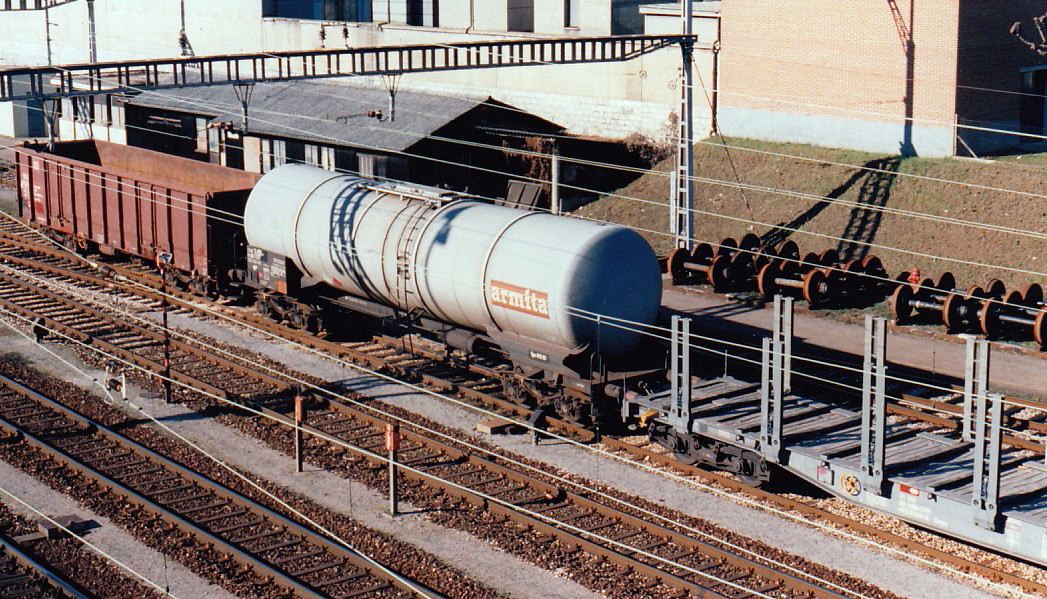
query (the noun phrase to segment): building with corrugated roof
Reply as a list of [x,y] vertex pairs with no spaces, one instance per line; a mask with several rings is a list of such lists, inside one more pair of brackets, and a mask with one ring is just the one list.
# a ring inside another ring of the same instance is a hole
[[556,139],[563,127],[481,94],[432,94],[399,89],[392,96],[387,88],[333,81],[294,82],[255,84],[246,117],[233,86],[197,87],[142,94],[125,101],[126,143],[261,173],[288,162],[298,162],[373,177],[412,181],[496,197],[505,196],[508,172],[523,178],[526,174],[504,148],[515,147],[526,137]]

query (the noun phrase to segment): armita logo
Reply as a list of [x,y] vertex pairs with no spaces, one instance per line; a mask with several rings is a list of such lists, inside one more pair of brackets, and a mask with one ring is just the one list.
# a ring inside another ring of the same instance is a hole
[[549,315],[548,293],[493,280],[490,283],[490,300],[491,304],[527,314],[548,319]]

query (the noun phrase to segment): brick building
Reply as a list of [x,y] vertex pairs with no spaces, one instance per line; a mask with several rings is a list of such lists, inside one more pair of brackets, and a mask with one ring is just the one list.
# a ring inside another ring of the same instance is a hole
[[983,130],[990,129],[1044,133],[1043,100],[1047,63],[1008,33],[1013,22],[1022,21],[1031,29],[1031,17],[1044,13],[1044,3],[1025,0],[1001,3],[984,0],[865,0],[810,0],[798,3],[781,0],[724,1],[722,8],[719,123],[724,134],[886,152],[937,156],[988,152],[1015,146],[1029,138]]

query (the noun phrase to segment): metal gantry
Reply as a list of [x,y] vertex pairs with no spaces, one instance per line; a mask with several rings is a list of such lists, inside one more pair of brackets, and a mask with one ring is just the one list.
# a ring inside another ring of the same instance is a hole
[[637,35],[580,38],[532,39],[458,43],[239,54],[5,69],[0,71],[0,101],[42,100],[73,96],[202,86],[220,84],[237,84],[368,75],[382,75],[521,66],[617,62],[630,60],[676,44],[695,45],[693,35]]

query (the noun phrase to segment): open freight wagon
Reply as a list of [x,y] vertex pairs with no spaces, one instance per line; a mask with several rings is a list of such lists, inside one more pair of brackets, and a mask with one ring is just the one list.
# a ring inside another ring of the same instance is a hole
[[15,148],[20,218],[46,231],[72,249],[97,251],[109,255],[124,254],[170,264],[169,276],[201,293],[231,283],[232,270],[241,263],[244,250],[242,219],[245,201],[260,175],[161,153],[98,140],[58,142],[50,152],[44,144],[28,144]]

